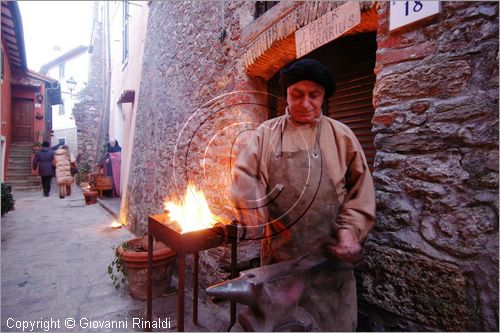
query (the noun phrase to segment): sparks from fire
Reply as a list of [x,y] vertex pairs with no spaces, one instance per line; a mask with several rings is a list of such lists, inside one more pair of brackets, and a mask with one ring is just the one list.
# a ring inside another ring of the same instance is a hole
[[218,223],[225,223],[224,221],[212,213],[208,205],[207,201],[203,192],[196,189],[195,185],[190,183],[187,188],[184,199],[177,202],[173,201],[164,202],[164,208],[168,215],[170,221],[174,221],[181,227],[181,233],[210,228],[214,226]]

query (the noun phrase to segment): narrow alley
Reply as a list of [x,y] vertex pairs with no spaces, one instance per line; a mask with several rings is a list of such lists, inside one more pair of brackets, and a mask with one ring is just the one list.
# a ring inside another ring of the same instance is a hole
[[[2,331],[20,331],[19,324],[49,325],[52,319],[51,331],[145,331],[142,327],[134,326],[134,322],[145,316],[146,303],[130,297],[124,288],[115,289],[106,268],[114,258],[113,247],[126,240],[134,237],[126,228],[114,229],[110,228],[113,218],[100,204],[86,205],[80,188],[74,184],[72,195],[60,200],[54,187],[49,197],[43,197],[40,190],[22,191],[14,192],[15,209],[2,217],[1,240],[1,299]],[[153,302],[153,320],[158,320],[158,316],[172,326],[162,331],[176,331],[176,294],[174,289],[170,294]],[[203,319],[211,318],[201,304],[200,309],[200,326],[195,328],[190,326],[190,320],[186,320],[187,330],[209,330],[203,324],[214,325]],[[113,321],[124,324],[119,328],[105,328]],[[34,331],[44,331],[44,326],[35,327]],[[191,304],[187,295],[187,305]]]

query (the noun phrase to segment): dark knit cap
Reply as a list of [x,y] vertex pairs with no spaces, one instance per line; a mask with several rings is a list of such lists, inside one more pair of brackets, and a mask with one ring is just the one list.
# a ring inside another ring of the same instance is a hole
[[300,81],[307,80],[317,83],[325,88],[325,98],[331,97],[334,93],[336,89],[335,85],[335,81],[332,75],[326,67],[319,61],[312,59],[303,59],[294,62],[280,71],[280,81],[286,93],[288,87]]

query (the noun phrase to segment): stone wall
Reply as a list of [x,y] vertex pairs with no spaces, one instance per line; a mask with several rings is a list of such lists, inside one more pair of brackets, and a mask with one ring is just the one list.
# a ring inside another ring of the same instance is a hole
[[[124,223],[136,234],[144,234],[147,229],[147,215],[162,212],[164,199],[175,199],[183,194],[188,181],[193,182],[205,192],[213,212],[229,220],[231,215],[226,196],[230,178],[230,163],[248,132],[244,130],[253,128],[267,118],[268,110],[259,105],[266,104],[267,98],[263,93],[236,92],[244,90],[266,91],[265,82],[247,77],[240,59],[242,50],[238,45],[242,25],[251,20],[254,10],[254,2],[230,2],[210,1],[198,2],[156,1],[150,3],[150,8],[145,46],[143,67],[130,172],[127,193],[121,214]],[[200,274],[202,286],[213,284],[228,275],[228,270],[218,268],[227,258],[228,251],[217,249],[201,254],[200,271],[209,273]],[[239,254],[240,258],[256,256],[258,248],[254,245],[249,254],[243,246]],[[224,9],[224,27],[222,19]]]
[[103,128],[104,99],[105,71],[105,55],[103,23],[98,14],[99,8],[97,1],[94,5],[94,29],[92,41],[92,53],[90,59],[88,84],[77,96],[78,100],[73,109],[77,130],[78,152],[80,155],[80,163],[89,162],[92,167],[96,161],[97,148],[102,146],[98,142],[98,138],[103,135],[98,132]]
[[[366,243],[367,270],[359,271],[359,291],[362,329],[371,330],[425,331],[430,330],[498,330],[498,4],[494,2],[442,2],[441,14],[394,32],[388,32],[388,1],[375,5],[378,14],[376,80],[373,101],[376,110],[373,122],[377,152],[374,175],[377,194],[377,228]],[[263,80],[246,76],[241,58],[247,50],[241,45],[240,35],[244,26],[253,21],[254,2],[172,2],[151,2],[142,76],[130,173],[123,221],[136,234],[145,234],[147,215],[162,212],[164,199],[177,197],[184,191],[186,183],[191,180],[204,190],[215,213],[227,218],[231,216],[225,197],[229,180],[229,164],[245,140],[243,134],[267,117],[266,95],[246,92],[228,93],[241,90],[267,90]],[[227,249],[218,248],[201,254],[202,288],[227,276]],[[255,247],[239,252],[244,261],[255,255]],[[312,18],[318,5],[307,3]],[[223,24],[227,36],[221,38]]]
[[367,242],[368,270],[362,273],[361,295],[372,323],[366,329],[402,330],[441,330],[448,331],[479,330],[498,331],[498,2],[442,2],[441,14],[428,20],[395,32],[388,32],[389,3],[379,6],[378,46],[376,68],[377,79],[373,100],[376,111],[372,122],[377,150],[374,177],[377,193],[377,226],[372,238]]

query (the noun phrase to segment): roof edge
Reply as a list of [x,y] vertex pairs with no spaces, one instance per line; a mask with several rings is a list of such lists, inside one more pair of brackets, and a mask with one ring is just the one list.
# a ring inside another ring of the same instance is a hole
[[88,50],[88,46],[81,45],[72,49],[57,57],[45,64],[41,66],[40,70],[38,71],[43,74],[49,73],[47,72],[56,65],[62,62],[70,59],[84,53],[84,52]]
[[23,29],[22,19],[17,1],[8,1],[8,5],[13,16],[13,18],[17,24],[14,25],[16,35],[19,45],[18,45],[21,58],[21,64],[23,69],[27,70],[27,63]]

